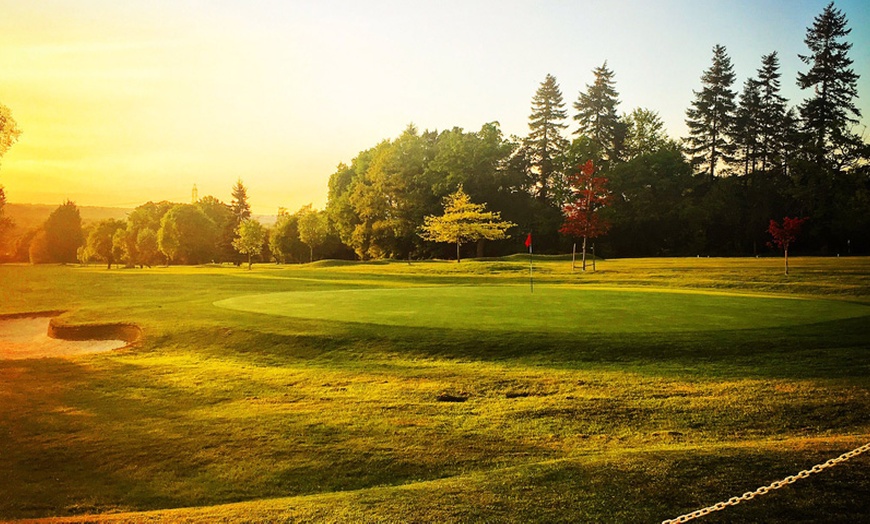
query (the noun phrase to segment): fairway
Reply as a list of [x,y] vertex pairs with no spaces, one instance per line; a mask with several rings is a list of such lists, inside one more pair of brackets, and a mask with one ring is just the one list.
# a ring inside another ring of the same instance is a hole
[[528,286],[492,286],[408,287],[271,293],[236,297],[216,302],[215,306],[241,311],[296,318],[429,328],[545,332],[631,333],[736,330],[800,325],[870,315],[868,306],[850,302],[716,293],[605,289],[540,286],[531,293]]
[[[795,258],[793,275],[783,276],[779,259],[639,259],[600,261],[596,272],[572,272],[569,259],[536,259],[535,289],[529,292],[527,258],[508,258],[459,264],[433,261],[255,266],[252,271],[221,265],[107,270],[103,267],[0,265],[0,314],[8,320],[52,311],[59,327],[137,326],[141,337],[118,351],[0,361],[0,520],[39,519],[40,524],[63,522],[227,522],[612,523],[661,522],[793,475],[870,442],[870,258]],[[706,518],[705,522],[865,522],[870,514],[870,453]],[[24,327],[7,323],[9,344],[26,335]]]

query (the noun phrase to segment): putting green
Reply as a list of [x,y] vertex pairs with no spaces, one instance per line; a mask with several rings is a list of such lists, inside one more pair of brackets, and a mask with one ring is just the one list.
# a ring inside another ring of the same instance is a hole
[[515,331],[611,332],[696,331],[763,328],[813,323],[869,315],[870,306],[839,301],[697,293],[552,287],[539,287],[531,294],[526,286],[461,286],[363,289],[274,293],[242,296],[215,302],[218,307],[264,314],[308,319],[415,327]]

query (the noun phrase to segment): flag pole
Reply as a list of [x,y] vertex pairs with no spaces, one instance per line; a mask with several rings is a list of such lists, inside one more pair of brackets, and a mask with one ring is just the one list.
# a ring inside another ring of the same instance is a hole
[[532,236],[530,232],[527,238],[526,243],[529,249],[529,270],[530,292],[532,293],[534,292],[533,279],[533,275],[532,252]]

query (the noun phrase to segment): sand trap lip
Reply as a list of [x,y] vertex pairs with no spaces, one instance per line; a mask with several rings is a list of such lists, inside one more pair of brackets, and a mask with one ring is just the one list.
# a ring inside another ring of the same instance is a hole
[[57,320],[62,311],[49,312],[22,313],[9,315],[0,315],[0,360],[14,360],[53,357],[67,357],[77,355],[110,351],[127,347],[141,338],[141,328],[131,324],[67,325]]

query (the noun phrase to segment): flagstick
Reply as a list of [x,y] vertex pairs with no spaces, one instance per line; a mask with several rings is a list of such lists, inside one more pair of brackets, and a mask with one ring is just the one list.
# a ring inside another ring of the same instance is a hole
[[530,292],[533,293],[534,291],[533,283],[532,256],[532,245],[530,242],[529,247],[529,258],[530,266],[529,264],[530,286]]

